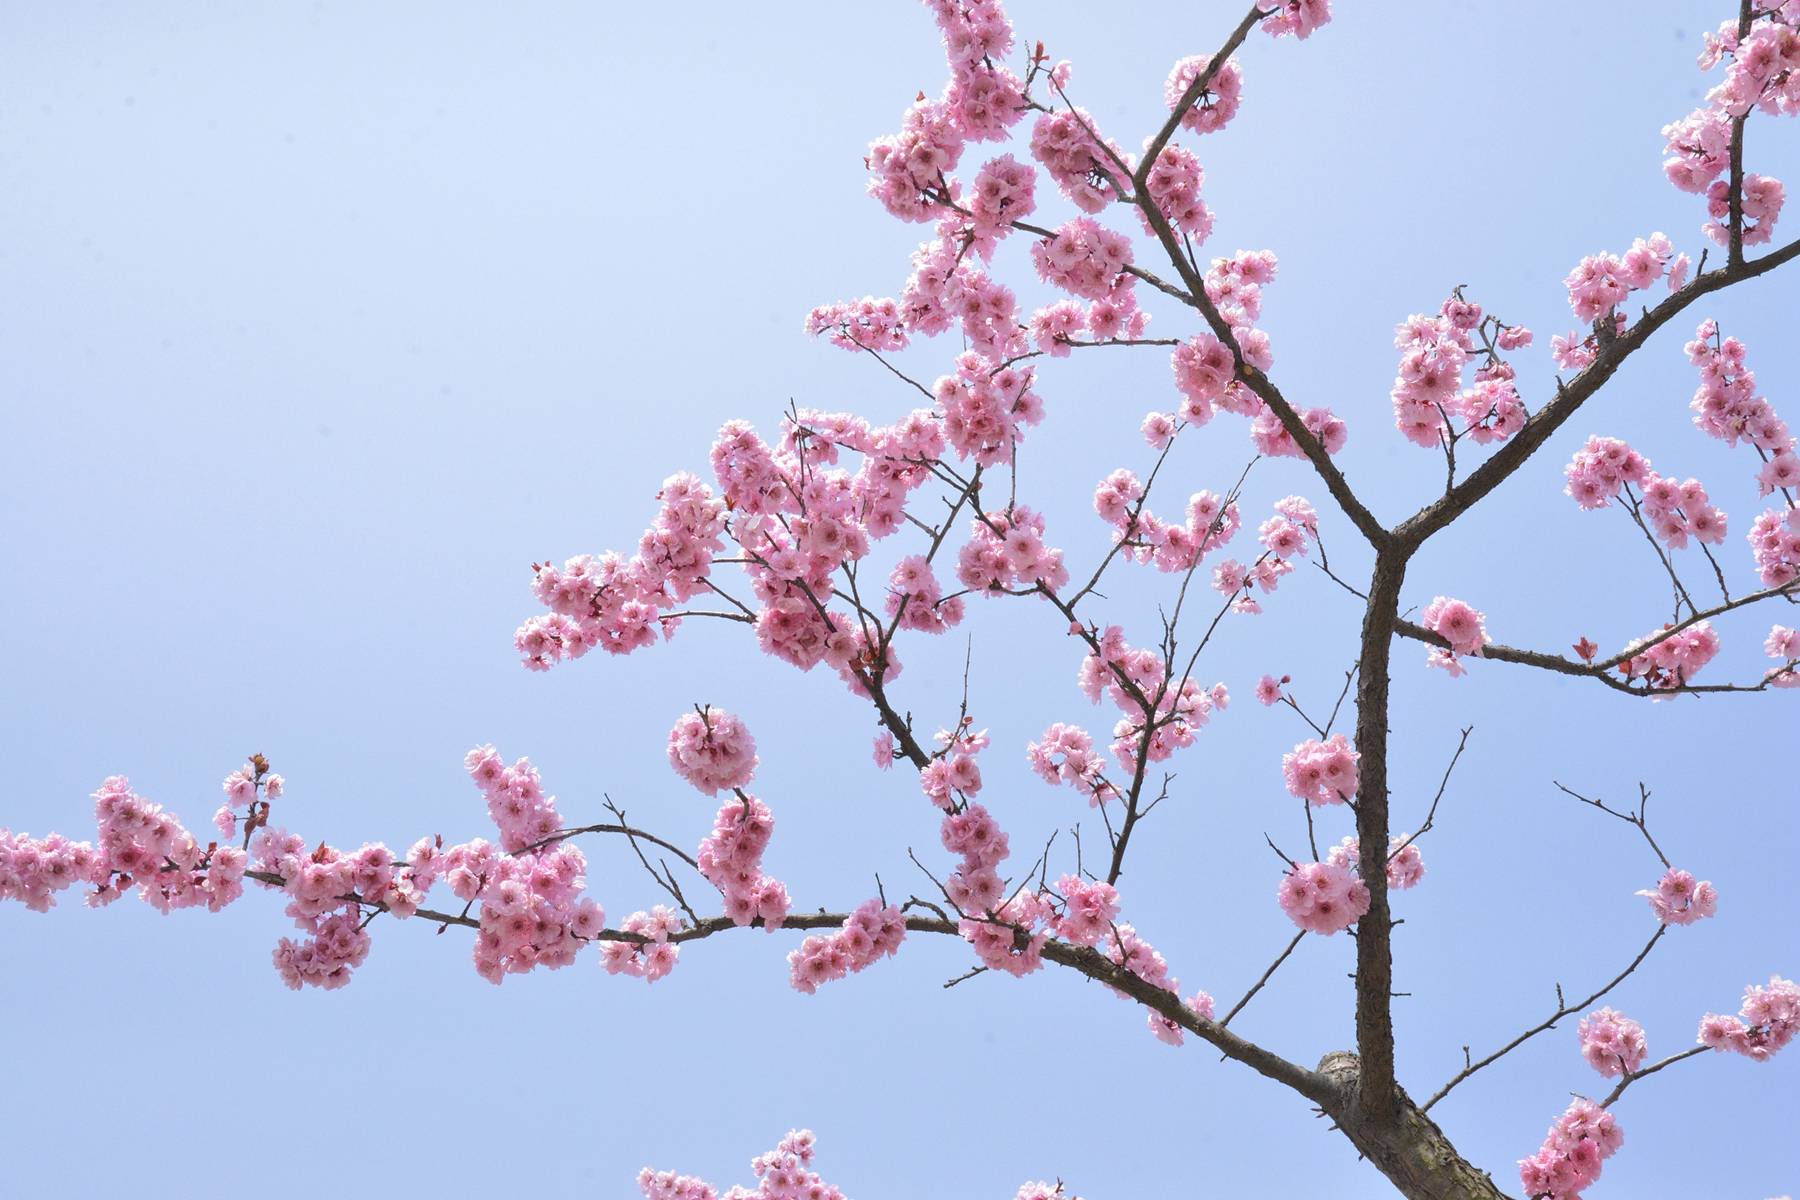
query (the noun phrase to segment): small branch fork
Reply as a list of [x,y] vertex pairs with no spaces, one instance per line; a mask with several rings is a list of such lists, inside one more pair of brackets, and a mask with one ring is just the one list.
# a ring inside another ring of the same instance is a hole
[[1673,869],[1673,865],[1648,830],[1646,817],[1648,800],[1652,794],[1644,783],[1638,783],[1640,796],[1637,810],[1628,813],[1609,806],[1601,799],[1587,797],[1553,780],[1554,786],[1572,798],[1599,811],[1631,825],[1640,832],[1658,859],[1666,869]]
[[[1555,1026],[1557,1021],[1587,1008],[1610,992],[1639,967],[1669,929],[1661,923],[1644,947],[1623,971],[1589,997],[1573,1004],[1566,1004],[1561,986],[1556,984],[1558,1008],[1548,1019],[1526,1031],[1498,1050],[1477,1062],[1468,1062],[1469,1049],[1464,1047],[1466,1067],[1439,1089],[1422,1108],[1427,1111],[1463,1081],[1535,1036]],[[1554,780],[1555,788],[1579,802],[1631,826],[1639,832],[1664,868],[1672,870],[1672,864],[1649,831],[1647,824],[1647,805],[1652,792],[1640,781],[1638,807],[1633,811],[1627,812],[1609,805],[1602,800],[1581,794]],[[1640,1071],[1626,1075],[1602,1107],[1608,1106],[1637,1078],[1656,1072],[1705,1048],[1698,1047]]]
[[[1770,688],[1782,669],[1772,670],[1757,684],[1682,684],[1674,687],[1658,688],[1635,686],[1627,680],[1615,678],[1613,672],[1623,664],[1701,622],[1774,598],[1800,599],[1800,581],[1762,589],[1696,612],[1605,658],[1587,661],[1495,643],[1482,647],[1482,658],[1528,666],[1569,676],[1594,678],[1616,691],[1632,695],[1653,697],[1690,694],[1762,692]],[[1410,621],[1397,621],[1395,631],[1401,636],[1442,648],[1449,648],[1449,642],[1438,634]]]
[[[1459,1085],[1478,1072],[1497,1061],[1535,1036],[1555,1027],[1558,1021],[1585,1009],[1612,991],[1639,967],[1667,932],[1667,926],[1660,925],[1643,948],[1627,966],[1606,984],[1584,999],[1571,1004],[1566,1002],[1560,983],[1556,985],[1557,1007],[1549,1018],[1525,1031],[1497,1050],[1481,1059],[1468,1064],[1435,1092],[1421,1109],[1427,1112]],[[1465,1060],[1469,1052],[1465,1046]]]

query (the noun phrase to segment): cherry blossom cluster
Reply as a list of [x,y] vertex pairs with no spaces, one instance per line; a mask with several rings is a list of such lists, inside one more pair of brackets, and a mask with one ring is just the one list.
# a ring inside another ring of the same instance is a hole
[[[1499,353],[1530,345],[1532,333],[1523,327],[1506,325],[1463,298],[1459,291],[1444,301],[1437,316],[1414,314],[1396,328],[1395,347],[1402,352],[1392,392],[1396,428],[1411,442],[1427,449],[1451,444],[1466,437],[1481,445],[1503,441],[1522,429],[1528,413],[1514,385],[1515,370]],[[1470,361],[1480,356],[1471,385],[1465,389],[1462,382]]]
[[904,917],[898,908],[885,905],[880,899],[870,899],[859,906],[845,921],[840,931],[834,934],[810,936],[788,956],[791,984],[797,990],[809,995],[815,993],[821,984],[861,971],[883,957],[896,954],[906,932]]
[[[215,912],[242,895],[246,856],[242,849],[210,843],[203,847],[171,813],[134,792],[125,777],[109,777],[94,795],[98,844],[72,841],[55,832],[40,839],[0,828],[0,900],[17,900],[33,911],[44,912],[54,906],[54,894],[80,882],[91,887],[86,899],[91,908],[107,905],[135,887],[139,897],[162,913],[201,905]],[[226,782],[231,790],[236,776]]]
[[1671,240],[1658,231],[1648,239],[1639,238],[1623,255],[1601,254],[1584,257],[1565,279],[1570,305],[1577,319],[1584,325],[1590,325],[1614,312],[1635,291],[1647,290],[1665,278],[1671,291],[1677,289],[1685,282],[1689,264],[1686,256],[1677,254]]
[[1741,439],[1755,449],[1764,465],[1758,475],[1761,496],[1800,487],[1800,454],[1796,453],[1796,438],[1768,400],[1757,394],[1756,374],[1747,367],[1745,346],[1739,339],[1722,337],[1716,321],[1704,320],[1685,349],[1701,378],[1691,405],[1696,428],[1734,447]]
[[958,932],[973,948],[978,959],[986,968],[1021,977],[1041,969],[1043,949],[1050,937],[1050,923],[1054,918],[1054,904],[1044,893],[1022,887],[1003,902],[988,906],[987,915],[969,915],[968,908],[959,922]]
[[1755,449],[1763,465],[1757,476],[1761,495],[1781,493],[1786,507],[1768,509],[1755,519],[1748,535],[1759,577],[1766,586],[1779,587],[1800,579],[1800,516],[1796,512],[1795,490],[1800,488],[1800,453],[1796,453],[1796,438],[1766,398],[1757,395],[1756,377],[1746,364],[1745,348],[1739,339],[1722,337],[1715,321],[1703,321],[1686,350],[1701,377],[1692,405],[1697,428],[1732,445],[1743,439]]
[[1344,734],[1336,734],[1326,740],[1310,739],[1297,745],[1283,757],[1282,769],[1288,792],[1315,805],[1340,804],[1356,795],[1359,756]]
[[1027,746],[1027,760],[1035,772],[1050,785],[1066,784],[1085,794],[1092,806],[1100,805],[1117,792],[1117,788],[1104,778],[1104,756],[1095,749],[1092,736],[1079,726],[1057,722],[1046,728],[1042,736]]
[[[724,1200],[845,1200],[844,1192],[823,1179],[811,1166],[816,1155],[815,1136],[810,1130],[790,1131],[773,1150],[753,1158],[751,1168],[758,1185],[753,1188],[733,1187],[724,1194]],[[720,1194],[714,1186],[700,1178],[644,1167],[637,1176],[637,1184],[645,1200],[720,1200]],[[1017,1192],[1013,1200],[1081,1200],[1059,1183],[1027,1182]]]
[[[756,1188],[734,1187],[725,1194],[726,1200],[845,1200],[844,1193],[821,1178],[811,1167],[815,1152],[815,1138],[810,1130],[789,1131],[775,1149],[752,1159],[752,1173],[758,1182]],[[646,1166],[638,1173],[637,1184],[646,1200],[719,1200],[719,1194],[713,1186],[698,1178],[669,1172],[657,1172]]]
[[1032,389],[1036,375],[1029,366],[990,368],[988,360],[972,350],[956,358],[957,373],[939,378],[933,391],[944,413],[944,432],[957,452],[983,466],[992,466],[1009,461],[1026,427],[1040,423],[1044,412],[1041,398]]
[[[1030,151],[1066,198],[1083,211],[1091,214],[1099,212],[1122,195],[1118,177],[1135,169],[1135,160],[1109,139],[1102,139],[1092,115],[1077,106],[1061,111],[1046,111],[1038,118],[1031,133]],[[1061,88],[1069,74],[1065,64],[1052,73],[1052,82]]]
[[1295,925],[1306,931],[1330,936],[1347,928],[1367,913],[1371,898],[1367,885],[1356,872],[1336,861],[1296,864],[1283,877],[1276,896],[1281,907]]
[[[1164,761],[1180,749],[1190,746],[1215,709],[1223,709],[1229,702],[1229,694],[1223,682],[1206,689],[1189,676],[1171,682],[1166,661],[1156,651],[1129,646],[1121,627],[1114,625],[1099,634],[1079,670],[1078,683],[1091,702],[1098,704],[1104,693],[1122,714],[1114,727],[1113,756],[1125,772],[1134,773],[1141,753],[1149,763]],[[1108,798],[1108,789],[1094,788],[1089,794],[1102,803]]]
[[[1165,959],[1151,944],[1140,937],[1130,924],[1114,924],[1102,950],[1111,961],[1157,989],[1179,996],[1179,981],[1171,975]],[[1178,1046],[1185,1042],[1185,1032],[1179,1024],[1152,1010],[1147,1016],[1147,1024],[1152,1033],[1167,1044]],[[1206,1021],[1215,1019],[1215,1001],[1206,991],[1198,991],[1184,1003],[1185,1007]],[[1114,993],[1128,999],[1123,992]]]
[[1687,548],[1690,537],[1704,544],[1721,544],[1727,533],[1727,515],[1711,503],[1705,487],[1693,477],[1683,481],[1656,473],[1647,458],[1618,439],[1593,436],[1578,450],[1565,470],[1567,492],[1583,510],[1610,507],[1615,499],[1646,520],[1646,529],[1671,549]]
[[1765,679],[1773,686],[1785,688],[1800,687],[1800,630],[1780,625],[1774,625],[1764,645],[1765,653],[1782,664],[1769,672]]
[[510,854],[554,835],[563,826],[553,798],[545,794],[539,773],[527,759],[520,759],[509,767],[491,744],[472,749],[465,757],[465,767],[487,802],[489,813],[501,835],[502,848]]
[[[1391,836],[1390,851],[1385,870],[1387,884],[1390,890],[1405,890],[1416,886],[1424,877],[1425,869],[1418,844],[1414,839]],[[1327,860],[1330,865],[1354,871],[1360,870],[1360,846],[1358,838],[1351,836],[1345,838],[1328,852]]]
[[1613,1078],[1636,1072],[1646,1059],[1647,1047],[1644,1031],[1640,1023],[1606,1006],[1583,1017],[1578,1028],[1581,1053],[1589,1064],[1604,1077]]
[[267,759],[259,754],[251,756],[246,765],[227,776],[222,784],[228,801],[214,813],[213,822],[223,838],[232,840],[242,839],[246,845],[250,835],[267,820],[272,801],[280,798],[285,788],[284,778],[270,770]]
[[[1145,187],[1156,211],[1164,216],[1171,227],[1197,244],[1203,244],[1212,233],[1214,218],[1201,197],[1205,179],[1205,171],[1198,157],[1185,147],[1170,143],[1159,154],[1146,179]],[[1156,236],[1156,231],[1149,210],[1141,209],[1139,214],[1147,236]]]
[[[1800,113],[1800,85],[1795,67],[1800,66],[1800,17],[1789,4],[1773,4],[1753,14],[1748,34],[1740,35],[1736,20],[1723,24],[1717,34],[1707,34],[1698,65],[1705,71],[1727,62],[1724,80],[1708,92],[1705,106],[1662,129],[1666,144],[1665,174],[1682,191],[1705,194],[1711,219],[1704,227],[1705,233],[1721,246],[1730,244],[1730,181],[1722,177],[1731,163],[1734,122],[1757,110],[1775,116]],[[1746,172],[1742,192],[1743,245],[1755,245],[1769,242],[1784,201],[1784,188],[1777,179]]]
[[1752,985],[1746,989],[1742,1006],[1737,1016],[1707,1014],[1700,1023],[1699,1043],[1717,1051],[1731,1051],[1761,1062],[1766,1061],[1794,1040],[1800,1032],[1800,984],[1773,975],[1766,986]]
[[1081,1200],[1081,1198],[1070,1193],[1060,1181],[1053,1184],[1039,1181],[1023,1184],[1012,1200]]
[[251,869],[280,877],[289,901],[285,911],[306,937],[280,939],[271,958],[283,982],[293,990],[312,985],[329,990],[347,985],[355,968],[366,959],[370,944],[358,898],[367,895],[372,904],[389,894],[397,901],[392,911],[401,919],[411,914],[425,886],[417,883],[410,865],[398,864],[387,847],[375,842],[348,854],[323,843],[310,850],[301,836],[266,827],[257,834],[252,848]]
[[[310,850],[301,838],[266,827],[270,801],[283,793],[282,783],[259,754],[224,780],[228,801],[215,818],[223,830],[235,835],[240,822],[235,806],[244,805],[243,836],[253,850],[211,842],[202,847],[173,814],[135,793],[123,777],[108,778],[94,795],[98,845],[73,841],[55,833],[40,840],[0,829],[0,899],[14,899],[39,912],[51,908],[54,893],[76,883],[88,884],[87,904],[102,907],[135,888],[140,899],[163,912],[202,906],[216,912],[242,896],[247,875],[288,894],[287,912],[305,936],[281,939],[271,957],[288,986],[342,987],[369,951],[364,905],[404,918],[415,912],[430,880],[377,843],[346,853],[324,844]],[[436,848],[424,841],[418,855],[430,859]]]
[[1057,882],[1056,891],[1062,897],[1063,909],[1055,924],[1056,935],[1078,945],[1093,946],[1111,933],[1119,913],[1118,893],[1113,885],[1097,880],[1089,881],[1073,875],[1063,875]]
[[1036,172],[1009,154],[999,156],[985,163],[977,173],[973,191],[967,199],[971,222],[964,236],[968,238],[972,249],[983,258],[989,258],[1000,240],[1012,231],[1013,223],[1035,212]]
[[1332,19],[1332,0],[1277,0],[1267,18],[1263,21],[1262,28],[1274,36],[1292,34],[1303,40]]
[[1463,675],[1466,671],[1461,662],[1462,655],[1481,656],[1484,647],[1492,641],[1485,631],[1485,615],[1463,601],[1438,595],[1426,608],[1421,617],[1421,625],[1448,641],[1448,648],[1433,648],[1428,656],[1428,665],[1446,669],[1454,678]]
[[1686,685],[1718,654],[1720,638],[1708,621],[1701,621],[1671,632],[1667,626],[1663,631],[1632,643],[1627,649],[1629,657],[1618,665],[1619,672],[1629,681],[1642,680],[1648,689],[1654,691],[1675,691]]
[[1317,516],[1310,503],[1298,496],[1291,496],[1275,502],[1276,515],[1263,522],[1257,531],[1263,551],[1249,564],[1245,566],[1234,559],[1223,560],[1213,571],[1212,588],[1231,599],[1232,611],[1242,614],[1258,614],[1263,609],[1252,590],[1258,590],[1265,594],[1275,592],[1282,578],[1294,570],[1296,559],[1307,554],[1309,543],[1318,541]]
[[1776,510],[1767,511],[1756,518],[1748,534],[1760,580],[1769,587],[1785,586],[1800,578],[1800,508],[1790,508],[1784,514]]
[[980,804],[968,803],[959,811],[947,813],[941,821],[940,836],[944,848],[962,860],[945,884],[946,893],[960,911],[982,915],[1000,903],[1003,884],[996,868],[1010,853],[1008,837],[988,810]]
[[893,351],[905,348],[909,340],[898,302],[890,298],[865,297],[860,299],[815,307],[808,315],[805,325],[806,333],[815,336],[828,333],[833,344],[849,350]]
[[667,751],[670,764],[680,776],[705,795],[742,788],[750,782],[759,763],[753,737],[739,717],[726,711],[704,706],[679,718],[669,733]]
[[[393,881],[383,886],[379,872],[357,880],[356,894],[394,906],[388,897],[398,894],[404,908],[415,911],[424,893],[440,878],[467,904],[480,903],[480,925],[472,954],[477,973],[497,984],[508,973],[522,973],[540,965],[555,969],[572,963],[583,944],[597,936],[605,926],[604,910],[585,894],[586,858],[567,838],[551,840],[562,828],[553,797],[544,796],[537,771],[523,758],[508,769],[492,747],[479,747],[464,760],[471,776],[486,796],[503,839],[500,848],[480,839],[446,848],[435,840],[420,839]],[[418,892],[413,897],[404,893],[409,883]]]
[[885,610],[899,627],[934,634],[944,632],[960,623],[965,614],[965,603],[960,595],[945,597],[928,559],[923,555],[911,555],[900,560],[891,572]]
[[1066,585],[1069,577],[1062,550],[1048,546],[1044,541],[1045,523],[1043,516],[1022,505],[1006,510],[986,513],[972,522],[970,539],[958,554],[957,578],[968,589],[988,593],[1043,587],[1054,592]]
[[564,660],[578,658],[598,644],[611,653],[624,654],[654,643],[659,626],[665,635],[673,633],[673,622],[658,622],[659,613],[689,599],[704,586],[714,557],[721,549],[726,508],[698,478],[685,472],[667,478],[657,496],[663,505],[656,520],[641,539],[638,553],[628,559],[615,554],[571,557],[562,568],[534,564],[533,592],[551,612],[528,619],[515,634],[515,644],[528,668],[542,670]]
[[1068,221],[1050,236],[1033,244],[1031,254],[1040,278],[1054,286],[1088,300],[1115,299],[1118,292],[1131,290],[1133,281],[1125,272],[1132,262],[1131,242],[1126,236],[1104,228],[1090,217]]
[[[1171,360],[1177,387],[1184,398],[1179,414],[1190,424],[1205,424],[1217,407],[1251,418],[1251,437],[1259,453],[1274,457],[1303,457],[1303,450],[1272,409],[1240,378],[1239,359],[1262,372],[1273,366],[1273,355],[1267,334],[1251,325],[1260,312],[1260,288],[1274,279],[1277,264],[1272,252],[1242,252],[1231,259],[1216,259],[1203,281],[1208,296],[1231,326],[1236,351],[1211,333],[1199,333],[1175,348]],[[1347,441],[1347,426],[1326,407],[1297,410],[1301,423],[1329,454],[1336,454]]]
[[[1241,67],[1234,58],[1221,64],[1191,103],[1182,109],[1181,128],[1202,135],[1222,130],[1238,112],[1242,99],[1243,77]],[[1213,60],[1210,56],[1190,56],[1177,60],[1164,84],[1165,102],[1172,113],[1176,111],[1188,91],[1202,75],[1212,68]]]
[[949,811],[955,810],[960,802],[979,794],[982,786],[982,778],[977,757],[991,742],[985,730],[974,731],[972,719],[965,718],[954,730],[941,730],[937,736],[939,751],[920,772],[921,789],[936,807]]
[[1654,889],[1638,891],[1637,895],[1645,897],[1660,922],[1665,925],[1689,925],[1716,915],[1718,897],[1716,889],[1710,881],[1698,881],[1687,871],[1670,868],[1658,882]]
[[1229,544],[1240,529],[1241,516],[1236,502],[1227,502],[1209,489],[1192,494],[1187,505],[1185,523],[1165,522],[1146,507],[1146,489],[1133,472],[1121,468],[1108,475],[1096,488],[1093,502],[1096,513],[1114,528],[1114,537],[1126,558],[1154,565],[1164,572],[1177,573],[1193,570],[1209,554]]
[[1623,1143],[1623,1133],[1612,1115],[1590,1100],[1577,1097],[1550,1128],[1544,1144],[1534,1156],[1520,1161],[1520,1177],[1528,1200],[1580,1200],[1580,1193],[1599,1179],[1604,1161],[1612,1156]]
[[1676,252],[1672,242],[1660,231],[1647,239],[1640,238],[1622,255],[1602,254],[1585,257],[1565,279],[1570,305],[1578,319],[1594,329],[1553,336],[1552,353],[1558,367],[1576,372],[1587,369],[1599,355],[1601,322],[1612,335],[1624,332],[1629,318],[1620,308],[1632,292],[1649,289],[1662,279],[1673,292],[1686,284],[1692,262],[1687,254]]
[[724,898],[726,914],[738,925],[747,926],[760,919],[765,929],[772,931],[781,927],[792,903],[784,883],[762,871],[762,858],[774,829],[773,815],[764,801],[741,792],[720,807],[712,833],[700,844],[696,857],[701,874],[719,888]]
[[636,936],[631,940],[607,940],[602,947],[602,962],[608,973],[641,978],[652,984],[671,972],[679,959],[680,946],[669,939],[683,927],[682,919],[676,911],[664,905],[656,905],[652,909],[634,912],[621,922],[621,931]]

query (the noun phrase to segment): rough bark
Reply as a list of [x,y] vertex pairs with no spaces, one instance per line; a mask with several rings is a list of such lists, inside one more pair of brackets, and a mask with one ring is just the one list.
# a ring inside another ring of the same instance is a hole
[[1390,549],[1378,554],[1369,591],[1361,637],[1357,697],[1356,747],[1360,755],[1356,817],[1360,874],[1371,894],[1368,911],[1358,923],[1356,985],[1357,1048],[1364,1066],[1360,1073],[1360,1106],[1371,1115],[1390,1110],[1396,1093],[1393,1028],[1391,1014],[1392,973],[1391,922],[1386,880],[1389,828],[1387,765],[1390,655],[1408,554]]
[[1392,1088],[1392,1107],[1381,1113],[1368,1112],[1360,1098],[1362,1092],[1361,1065],[1356,1054],[1336,1051],[1322,1059],[1318,1071],[1331,1091],[1323,1107],[1353,1144],[1408,1200],[1512,1200],[1495,1183],[1491,1176],[1463,1158],[1440,1128],[1397,1086]]

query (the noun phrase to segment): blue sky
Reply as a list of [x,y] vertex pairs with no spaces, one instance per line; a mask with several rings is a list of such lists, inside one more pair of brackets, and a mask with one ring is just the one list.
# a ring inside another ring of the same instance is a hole
[[[903,2],[833,6],[11,4],[0,8],[0,386],[8,430],[0,553],[0,752],[17,767],[0,826],[85,833],[100,778],[118,772],[199,827],[219,801],[218,779],[257,749],[289,780],[281,822],[337,844],[490,833],[460,757],[481,741],[535,760],[571,818],[598,816],[604,793],[664,835],[697,843],[713,810],[666,769],[663,735],[695,700],[738,710],[756,731],[777,832],[768,862],[804,907],[854,905],[882,879],[908,889],[907,846],[937,855],[934,816],[908,779],[869,768],[870,715],[822,670],[805,676],[758,654],[738,627],[686,628],[670,647],[529,675],[511,650],[532,560],[634,545],[665,474],[703,467],[714,430],[737,415],[771,430],[788,402],[893,419],[914,401],[876,366],[803,338],[800,318],[816,302],[897,291],[918,237],[862,195],[861,153],[944,68],[928,13]],[[787,935],[740,934],[701,943],[655,988],[582,965],[490,986],[472,974],[463,937],[378,921],[372,958],[343,992],[290,994],[267,961],[286,921],[262,893],[215,917],[115,908],[0,912],[9,1190],[67,1192],[70,1173],[177,1172],[190,1196],[306,1196],[332,1176],[464,1192],[530,1183],[540,1195],[625,1197],[644,1162],[730,1181],[793,1125],[817,1130],[825,1174],[859,1199],[1010,1195],[1024,1179],[1061,1177],[1089,1199],[1215,1195],[1386,1197],[1392,1190],[1297,1099],[1195,1044],[1172,1051],[1122,1002],[1061,972],[940,987],[970,960],[960,944],[927,944],[809,999],[786,987]],[[1699,103],[1698,39],[1731,5],[1345,3],[1337,21],[1308,43],[1250,41],[1243,114],[1201,146],[1218,253],[1268,246],[1282,257],[1265,309],[1284,389],[1351,422],[1343,467],[1379,516],[1395,521],[1434,494],[1442,464],[1391,431],[1392,324],[1464,283],[1491,311],[1540,331],[1521,377],[1534,403],[1549,385],[1548,336],[1572,325],[1560,280],[1578,258],[1662,229],[1697,254],[1701,207],[1661,181],[1659,128]],[[1743,985],[1796,970],[1791,694],[1657,705],[1492,663],[1453,681],[1400,645],[1393,704],[1395,812],[1416,821],[1464,724],[1476,729],[1424,851],[1431,875],[1396,904],[1401,1075],[1416,1095],[1552,1010],[1554,982],[1589,991],[1625,963],[1653,929],[1637,890],[1661,870],[1629,829],[1574,806],[1550,780],[1618,799],[1649,783],[1658,841],[1723,894],[1719,920],[1673,933],[1615,999],[1663,1054],[1688,1045],[1703,1010],[1735,1011]],[[1178,761],[1174,796],[1144,828],[1122,887],[1127,914],[1190,988],[1238,996],[1290,937],[1264,837],[1304,839],[1278,767],[1302,726],[1249,700],[1258,675],[1291,673],[1303,702],[1326,707],[1354,653],[1354,605],[1311,571],[1209,648],[1200,670],[1240,698]],[[1758,509],[1748,459],[1691,429],[1685,319],[1654,341],[1537,459],[1412,565],[1404,599],[1468,598],[1501,641],[1556,650],[1585,634],[1614,647],[1665,619],[1660,567],[1618,512],[1581,513],[1560,493],[1562,465],[1588,432],[1627,436],[1664,470],[1700,476],[1732,518],[1726,558],[1740,587],[1751,579],[1742,533]],[[1628,1139],[1596,1195],[1762,1197],[1800,1187],[1788,1124],[1797,1064],[1703,1057],[1637,1087],[1618,1109]],[[1053,719],[1105,724],[1073,687],[1078,658],[1041,607],[973,603],[973,708],[993,734],[986,796],[1024,857],[1087,810],[1028,774],[1022,746]],[[1042,379],[1050,417],[1028,440],[1019,490],[1079,565],[1106,546],[1087,496],[1108,470],[1149,465],[1137,420],[1175,401],[1161,350],[1059,361]],[[1015,0],[1019,32],[1077,63],[1071,94],[1127,146],[1158,123],[1169,63],[1217,46],[1236,4],[1141,5],[1128,19],[1065,0]],[[1597,1090],[1567,1022],[1434,1110],[1467,1154],[1507,1183],[1573,1090]],[[1234,1027],[1301,1061],[1350,1044],[1350,943],[1310,939]],[[1794,280],[1781,273],[1697,308],[1747,340],[1765,392],[1795,418]],[[953,717],[964,640],[906,646],[902,698],[930,729]],[[1179,450],[1167,499],[1233,481],[1250,451],[1239,420],[1223,416]],[[590,883],[615,918],[657,899],[621,846],[592,846]],[[1168,578],[1120,572],[1100,613],[1148,639]],[[1718,675],[1756,672],[1771,612],[1727,622]],[[1752,123],[1750,168],[1800,180],[1794,128]],[[1323,490],[1291,460],[1257,467],[1246,508]],[[917,374],[937,375],[955,349],[946,340],[907,352]],[[1326,526],[1346,572],[1367,571],[1341,518]],[[1035,303],[1023,246],[1003,268]],[[1181,314],[1160,309],[1153,334],[1186,334]]]

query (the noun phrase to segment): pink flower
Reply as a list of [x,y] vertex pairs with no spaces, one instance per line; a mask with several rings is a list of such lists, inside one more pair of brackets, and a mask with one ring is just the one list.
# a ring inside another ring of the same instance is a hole
[[1425,628],[1445,639],[1449,643],[1448,654],[1436,650],[1427,658],[1430,665],[1447,667],[1455,676],[1463,673],[1458,658],[1463,655],[1479,656],[1491,640],[1486,632],[1484,615],[1463,601],[1439,596],[1424,611],[1420,622]]
[[1648,1054],[1643,1028],[1639,1023],[1608,1007],[1589,1014],[1580,1021],[1578,1033],[1583,1057],[1604,1077],[1611,1078],[1637,1071]]
[[691,713],[684,713],[670,730],[667,749],[669,762],[678,774],[703,793],[713,795],[719,791],[741,788],[749,783],[758,764],[753,737],[738,717],[721,709],[704,706]]
[[1602,1164],[1622,1145],[1623,1135],[1612,1115],[1589,1100],[1577,1098],[1551,1127],[1542,1148],[1534,1156],[1520,1161],[1520,1176],[1526,1195],[1532,1198],[1547,1197],[1551,1200],[1580,1200],[1580,1193],[1600,1177]]
[[[1242,71],[1235,59],[1227,59],[1213,74],[1209,81],[1182,112],[1181,127],[1197,134],[1216,132],[1230,122],[1240,108],[1242,89]],[[1212,66],[1212,58],[1205,56],[1190,56],[1177,60],[1164,85],[1165,102],[1172,113],[1198,78]]]
[[1635,893],[1647,898],[1659,921],[1666,925],[1688,925],[1716,915],[1717,894],[1711,881],[1696,881],[1689,872],[1670,868],[1653,889]]
[[1284,875],[1278,891],[1278,901],[1293,923],[1303,930],[1329,936],[1349,927],[1367,912],[1370,896],[1367,887],[1355,873],[1336,863],[1314,863],[1299,864]]
[[[1390,851],[1385,870],[1387,885],[1392,890],[1407,890],[1422,882],[1425,872],[1421,851],[1415,840],[1392,836],[1389,843]],[[1355,836],[1345,838],[1328,852],[1327,860],[1331,864],[1352,871],[1360,871],[1359,841]]]
[[1338,734],[1325,741],[1314,739],[1299,744],[1283,758],[1283,773],[1289,792],[1316,805],[1338,804],[1355,796],[1357,783],[1358,755],[1343,734]]
[[1773,975],[1768,985],[1747,987],[1739,1014],[1735,1017],[1707,1014],[1700,1024],[1699,1043],[1716,1050],[1738,1053],[1760,1062],[1765,1061],[1792,1042],[1800,1030],[1800,984]]

